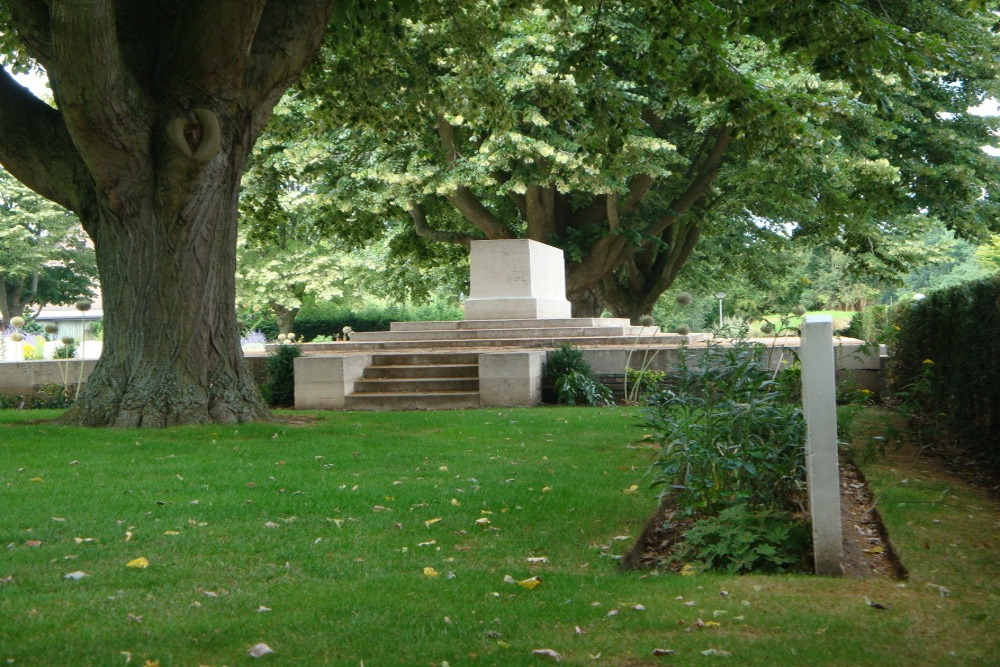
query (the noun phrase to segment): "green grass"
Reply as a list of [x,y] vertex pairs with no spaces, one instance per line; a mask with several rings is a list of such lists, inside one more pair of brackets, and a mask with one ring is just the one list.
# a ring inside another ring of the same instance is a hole
[[[708,661],[700,652],[713,648],[730,652],[737,664],[992,664],[1000,648],[994,628],[1000,617],[996,508],[971,489],[919,473],[899,455],[868,469],[873,480],[894,500],[883,505],[912,580],[905,582],[793,577],[619,574],[616,560],[642,528],[655,503],[645,475],[652,451],[638,444],[637,410],[619,407],[395,413],[324,413],[313,424],[178,428],[155,432],[90,430],[36,423],[59,413],[0,411],[0,581],[0,630],[0,658],[16,665],[122,665],[158,661],[160,665],[239,665],[259,662],[246,654],[251,645],[264,641],[276,652],[261,659],[264,664],[535,665],[547,662],[531,651],[552,648],[569,664],[649,665],[654,647],[674,649],[673,664]],[[541,576],[533,591],[503,581]],[[140,556],[151,562],[145,570],[125,565]],[[78,569],[90,575],[78,582],[62,578]],[[689,631],[699,618],[720,626]],[[890,608],[881,612],[865,604],[866,597]]]

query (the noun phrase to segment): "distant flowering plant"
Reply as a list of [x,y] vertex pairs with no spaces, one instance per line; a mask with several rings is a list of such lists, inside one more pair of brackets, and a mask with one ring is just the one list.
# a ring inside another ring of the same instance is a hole
[[243,333],[240,338],[241,346],[256,344],[267,344],[267,338],[265,334],[258,330],[248,330]]

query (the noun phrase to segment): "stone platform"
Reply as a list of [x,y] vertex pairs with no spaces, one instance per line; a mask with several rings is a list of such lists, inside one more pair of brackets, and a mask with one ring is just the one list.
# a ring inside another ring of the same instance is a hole
[[[627,320],[608,318],[555,318],[549,319],[481,320],[393,323],[389,332],[355,333],[349,342],[302,344],[303,356],[295,360],[295,392],[297,409],[433,409],[530,406],[541,402],[542,372],[547,354],[566,342],[581,350],[600,380],[620,384],[627,368],[661,371],[676,370],[679,347],[704,348],[713,338],[712,334],[683,335],[660,332],[658,327],[631,326]],[[880,361],[878,355],[868,353],[857,339],[836,340],[837,367],[842,377],[849,375],[858,388],[878,389]],[[762,339],[772,368],[791,361],[800,344],[799,338]]]

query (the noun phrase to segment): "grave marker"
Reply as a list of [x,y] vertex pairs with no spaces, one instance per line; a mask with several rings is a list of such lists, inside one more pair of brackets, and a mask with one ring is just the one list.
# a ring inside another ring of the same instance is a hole
[[807,425],[806,466],[813,539],[815,572],[822,575],[842,576],[842,539],[839,465],[832,317],[824,315],[807,315],[803,321],[800,357],[802,368],[803,409]]

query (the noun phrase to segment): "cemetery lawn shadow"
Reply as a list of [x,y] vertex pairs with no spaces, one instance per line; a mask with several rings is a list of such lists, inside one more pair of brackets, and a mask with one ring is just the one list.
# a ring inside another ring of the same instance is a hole
[[277,413],[295,423],[184,427],[155,431],[83,429],[38,422],[59,413],[0,411],[0,647],[0,658],[16,665],[251,664],[250,647],[263,642],[276,652],[262,659],[270,664],[547,665],[546,648],[571,665],[695,664],[726,655],[740,665],[994,664],[1000,649],[1000,574],[997,503],[907,447],[862,466],[908,579],[655,573],[622,573],[617,566],[656,504],[646,474],[652,452],[639,442],[637,409],[618,407],[395,413]]

